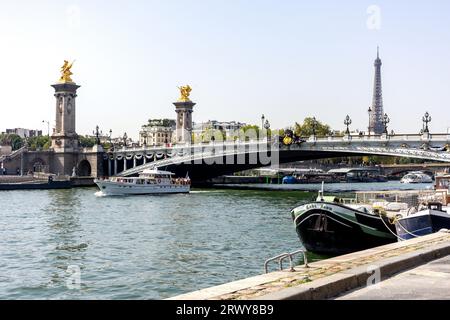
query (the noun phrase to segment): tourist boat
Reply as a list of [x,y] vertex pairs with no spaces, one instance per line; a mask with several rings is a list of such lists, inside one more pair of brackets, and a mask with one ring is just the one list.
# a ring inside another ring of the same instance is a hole
[[430,183],[434,180],[431,179],[433,178],[428,175],[420,171],[415,171],[407,174],[401,179],[401,183]]
[[173,178],[174,174],[172,172],[156,170],[145,170],[137,177],[112,177],[108,179],[95,179],[94,181],[99,188],[102,195],[132,195],[155,194],[182,193],[189,193],[191,183],[189,178]]
[[319,254],[332,255],[339,255],[366,249],[390,243],[396,242],[395,226],[391,222],[387,214],[381,210],[370,205],[360,204],[346,204],[340,199],[336,197],[329,197],[323,196],[323,189],[315,202],[305,204],[295,208],[291,212],[298,236],[303,245],[308,251]]
[[442,229],[450,229],[450,213],[449,215],[450,208],[444,206],[440,203],[436,202],[432,202],[427,204],[427,208],[401,218],[396,220],[395,225],[397,234],[400,240],[405,240],[437,232]]

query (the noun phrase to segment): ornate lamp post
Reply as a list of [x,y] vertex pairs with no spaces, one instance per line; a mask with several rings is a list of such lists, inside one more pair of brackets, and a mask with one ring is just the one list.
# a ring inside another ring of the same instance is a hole
[[268,120],[266,120],[264,124],[264,127],[266,131],[267,142],[269,142],[269,134],[270,124]]
[[93,131],[93,133],[96,137],[96,144],[99,145],[100,145],[100,136],[102,133],[102,131],[99,131],[99,127],[97,124],[95,131]]
[[387,126],[390,121],[390,119],[386,113],[383,118],[382,123],[384,127],[384,129],[383,133],[387,135],[388,133],[388,126]]
[[143,141],[144,139],[143,143],[144,149],[147,145],[147,140],[148,136],[147,132],[144,131],[142,134],[143,138],[144,138]]
[[[25,175],[24,174],[24,155],[22,150],[21,154],[20,167],[20,172],[18,172],[20,175],[21,176]],[[22,145],[26,148],[28,147],[28,143],[27,136],[28,135],[24,134],[24,145]]]
[[422,120],[424,124],[424,128],[423,132],[425,133],[429,133],[429,129],[428,125],[431,121],[432,119],[428,112],[426,112],[422,119]]
[[123,136],[123,145],[125,149],[127,145],[127,141],[128,137],[126,131]]
[[43,120],[42,119],[42,123],[46,123],[47,125],[47,130],[48,128],[47,132],[47,136],[49,137],[49,121]]
[[370,105],[368,111],[369,117],[369,121],[368,134],[370,138],[372,128],[371,127],[371,117],[372,109]]
[[109,142],[112,147],[112,129],[110,129],[109,132]]
[[346,135],[350,135],[349,125],[353,124],[352,123],[352,121],[350,117],[348,116],[350,115],[347,115],[344,121],[344,125],[345,124],[347,128],[346,129]]
[[[261,128],[260,132],[262,133],[263,127],[264,129],[264,124],[265,118],[264,114],[262,114],[261,119]],[[261,138],[260,136],[259,138]]]

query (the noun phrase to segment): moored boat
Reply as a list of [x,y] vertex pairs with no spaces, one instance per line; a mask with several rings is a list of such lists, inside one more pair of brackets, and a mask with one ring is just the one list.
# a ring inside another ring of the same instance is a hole
[[189,193],[191,183],[189,178],[173,178],[174,174],[172,172],[156,170],[145,170],[137,177],[112,177],[108,179],[95,179],[94,181],[99,188],[102,195],[132,195],[155,194],[182,193]]
[[429,175],[424,173],[420,171],[415,171],[407,174],[401,179],[401,183],[429,183],[433,182],[433,179]]
[[380,210],[369,205],[359,204],[346,204],[336,197],[325,197],[319,192],[319,196],[315,202],[304,204],[292,210],[291,212],[298,236],[303,245],[308,251],[319,254],[334,255],[339,255],[366,249],[390,243],[396,242],[395,227],[391,222],[389,217]]
[[450,208],[444,207],[441,203],[435,202],[428,203],[428,204],[426,209],[417,212],[403,217],[396,220],[395,225],[397,234],[400,240],[405,240],[437,232],[442,229],[450,229]]

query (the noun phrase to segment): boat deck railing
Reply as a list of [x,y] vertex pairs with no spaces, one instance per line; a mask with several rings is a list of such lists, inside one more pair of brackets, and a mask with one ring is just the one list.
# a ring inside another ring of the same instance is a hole
[[366,191],[356,192],[356,202],[366,204],[377,204],[385,202],[396,203],[406,203],[410,207],[416,207],[421,204],[430,202],[440,202],[444,204],[446,203],[447,191],[425,190],[397,190],[393,191]]
[[264,268],[266,275],[268,272],[268,267],[269,263],[274,261],[278,261],[280,271],[283,271],[283,261],[287,259],[289,259],[290,267],[290,271],[295,271],[293,258],[295,255],[302,254],[303,256],[304,267],[308,268],[308,262],[306,254],[306,252],[304,249],[300,249],[289,253],[286,252],[271,258],[267,259],[264,264]]

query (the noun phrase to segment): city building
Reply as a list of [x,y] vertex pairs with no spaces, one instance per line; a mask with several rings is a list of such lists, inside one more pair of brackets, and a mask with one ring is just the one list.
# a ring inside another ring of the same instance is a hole
[[153,120],[149,120],[148,124],[144,125],[139,133],[139,144],[142,145],[159,146],[169,144],[173,141],[174,137],[174,133],[176,128],[176,121],[171,119],[155,119]]
[[379,51],[377,47],[377,57],[374,63],[375,70],[373,95],[372,104],[368,111],[369,113],[369,125],[368,130],[369,134],[382,134],[384,131],[383,119],[384,115],[383,106],[382,92],[381,73],[381,69],[382,63],[379,57]]
[[21,138],[30,137],[42,136],[42,130],[38,130],[19,128],[15,128],[13,129],[6,129],[6,134],[15,134],[21,137]]

